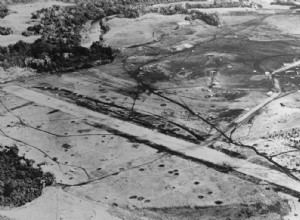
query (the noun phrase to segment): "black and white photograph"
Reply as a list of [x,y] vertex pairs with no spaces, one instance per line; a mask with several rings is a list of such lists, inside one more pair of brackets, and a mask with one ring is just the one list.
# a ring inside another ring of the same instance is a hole
[[17,0],[0,0],[0,220],[300,220],[300,0]]

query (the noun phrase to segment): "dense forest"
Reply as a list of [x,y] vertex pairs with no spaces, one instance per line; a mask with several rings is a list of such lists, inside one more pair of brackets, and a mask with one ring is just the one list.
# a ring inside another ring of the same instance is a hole
[[47,186],[52,185],[56,178],[49,172],[44,173],[41,168],[35,168],[33,165],[34,160],[27,159],[23,156],[19,156],[19,151],[17,147],[13,146],[9,147],[0,145],[0,162],[1,166],[0,173],[0,206],[20,206],[38,197],[42,194],[43,184]]

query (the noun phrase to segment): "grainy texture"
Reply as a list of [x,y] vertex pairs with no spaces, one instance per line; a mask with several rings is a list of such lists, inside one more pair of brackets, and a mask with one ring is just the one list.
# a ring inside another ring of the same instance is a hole
[[46,185],[50,185],[53,183],[54,179],[53,175],[49,173],[43,173],[41,169],[31,167],[35,161],[30,160],[18,155],[18,149],[15,145],[14,147],[1,147],[0,156],[0,206],[20,206],[24,204],[33,200],[41,195],[43,187]]

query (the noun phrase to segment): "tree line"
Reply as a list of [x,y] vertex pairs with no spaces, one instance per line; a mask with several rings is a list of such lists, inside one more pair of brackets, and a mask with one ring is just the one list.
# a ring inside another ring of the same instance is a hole
[[[42,72],[70,71],[76,69],[90,67],[97,65],[108,63],[113,61],[117,51],[108,46],[103,44],[102,37],[89,48],[81,47],[81,31],[84,24],[88,21],[98,21],[103,32],[110,30],[104,21],[107,16],[116,15],[121,15],[126,18],[135,18],[139,17],[141,13],[155,12],[166,15],[179,14],[177,13],[189,15],[187,19],[200,19],[210,25],[218,26],[220,22],[217,14],[209,14],[197,11],[191,11],[181,5],[175,5],[156,8],[151,6],[149,10],[141,10],[133,6],[142,2],[135,0],[120,0],[117,4],[115,0],[95,1],[91,0],[87,2],[82,2],[72,6],[55,6],[48,8],[44,8],[31,14],[33,19],[39,20],[39,24],[28,27],[22,34],[26,36],[35,35],[39,35],[42,37],[31,44],[26,43],[21,41],[13,45],[6,47],[0,47],[0,66],[7,67],[13,66],[30,67]],[[77,2],[77,0],[62,0],[65,2]],[[161,3],[161,0],[153,0],[151,3]],[[172,2],[173,0],[162,0]]]

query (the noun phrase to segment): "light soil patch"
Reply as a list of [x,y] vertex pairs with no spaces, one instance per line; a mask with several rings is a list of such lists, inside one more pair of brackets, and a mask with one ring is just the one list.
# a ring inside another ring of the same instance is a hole
[[280,15],[268,17],[265,21],[269,23],[268,24],[276,28],[284,33],[292,35],[296,35],[299,36],[300,34],[299,20],[299,15],[295,14],[291,14],[289,15]]
[[96,22],[88,21],[83,28],[82,32],[81,33],[82,37],[81,46],[88,48],[93,44],[93,42],[99,41],[99,38],[102,33],[101,34],[101,30],[100,26],[99,21],[94,21]]
[[11,218],[15,220],[23,220],[27,219],[34,220],[38,220],[45,219],[43,220],[63,219],[86,220],[118,220],[119,218],[113,216],[105,209],[103,205],[101,206],[98,204],[71,194],[64,191],[58,188],[52,187],[45,189],[42,196],[34,201],[25,205],[25,206],[11,210],[0,211],[0,216],[2,215]]
[[2,68],[0,68],[0,83],[4,83],[21,78],[35,75],[35,71],[31,69],[22,68],[16,67],[12,67],[6,70],[5,70]]
[[249,21],[253,19],[257,18],[257,15],[242,15],[238,16],[230,15],[220,15],[220,19],[222,23],[222,25],[230,25],[228,26],[234,25],[241,24],[241,23]]
[[158,38],[156,31],[159,29],[164,29],[164,28],[168,29],[179,22],[184,20],[184,16],[182,15],[165,16],[156,14],[147,14],[136,19],[118,18],[114,18],[108,21],[107,23],[111,28],[104,36],[106,43],[115,47],[123,47],[146,43],[150,41],[154,40]]

